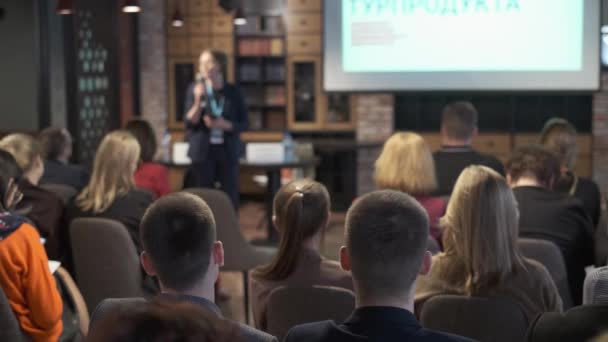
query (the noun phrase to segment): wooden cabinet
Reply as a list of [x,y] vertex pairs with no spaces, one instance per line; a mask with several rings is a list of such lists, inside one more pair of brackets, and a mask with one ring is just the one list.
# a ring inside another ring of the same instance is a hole
[[186,37],[174,37],[173,39],[169,40],[168,49],[169,56],[176,57],[186,57],[190,56],[190,40]]
[[[287,7],[288,11],[299,12],[320,12],[322,8],[322,0],[287,0]],[[337,1],[335,0],[325,0],[328,1]]]
[[319,13],[290,13],[285,19],[287,26],[287,33],[317,33],[322,33],[321,14]]
[[211,41],[210,37],[206,36],[194,36],[190,37],[190,47],[191,55],[198,58],[198,57],[202,51],[209,48],[211,43]]
[[326,94],[322,91],[321,78],[322,65],[320,56],[289,56],[287,70],[288,125],[289,129],[294,131],[335,130],[354,130],[354,122],[351,96],[346,94]]
[[287,49],[288,55],[321,55],[321,47],[322,43],[321,36],[317,34],[295,35],[289,34],[287,40]]
[[233,19],[232,15],[228,15],[224,14],[225,15],[214,15],[211,21],[211,34],[233,35]]
[[189,8],[189,12],[187,13],[191,16],[207,15],[211,12],[212,0],[189,0],[188,2]]
[[194,36],[202,36],[210,34],[210,21],[211,17],[207,16],[200,16],[198,17],[189,17],[186,21],[188,22],[190,34]]

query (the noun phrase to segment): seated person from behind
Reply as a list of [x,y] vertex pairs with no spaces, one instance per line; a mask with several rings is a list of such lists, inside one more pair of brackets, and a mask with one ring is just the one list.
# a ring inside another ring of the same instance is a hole
[[85,168],[78,165],[70,164],[69,161],[72,155],[72,138],[69,132],[63,128],[54,128],[50,127],[42,130],[39,136],[39,140],[42,146],[44,159],[44,173],[40,181],[41,184],[60,184],[70,186],[80,192],[88,182],[89,175]]
[[167,194],[171,191],[169,181],[168,171],[166,167],[154,161],[157,150],[157,142],[155,133],[152,127],[147,121],[140,119],[136,119],[131,121],[127,124],[126,128],[137,140],[141,148],[139,161],[139,165],[134,176],[136,185],[141,188],[151,191],[157,198]]
[[325,259],[320,253],[322,237],[329,222],[330,210],[330,199],[326,187],[319,183],[308,179],[300,179],[292,182],[282,187],[274,198],[274,222],[280,236],[279,249],[272,262],[268,265],[258,267],[253,271],[251,284],[252,294],[252,305],[256,327],[263,330],[267,329],[266,315],[268,298],[271,291],[280,286],[296,286],[300,287],[317,285],[341,287],[352,290],[353,286],[351,274],[341,269],[338,262]]
[[441,244],[441,231],[439,225],[439,218],[445,214],[446,204],[443,198],[431,196],[437,189],[437,181],[433,157],[430,149],[422,137],[416,133],[406,132],[400,132],[392,135],[385,143],[382,151],[375,163],[375,172],[374,176],[377,187],[383,189],[390,189],[404,192],[412,196],[426,209],[430,220],[430,234],[437,242]]
[[441,133],[442,145],[441,149],[434,153],[434,158],[439,187],[436,195],[449,196],[459,175],[467,166],[476,164],[490,167],[502,175],[504,175],[504,168],[501,162],[494,157],[489,155],[482,154],[474,150],[471,145],[478,132],[477,121],[478,123],[478,114],[476,109],[472,103],[464,101],[452,102],[444,107],[442,114],[440,133]]
[[21,176],[17,183],[24,197],[18,205],[17,209],[23,212],[26,217],[31,220],[33,224],[38,230],[41,236],[46,239],[45,248],[49,258],[57,260],[63,259],[65,246],[63,242],[65,239],[63,230],[64,222],[64,204],[58,196],[40,187],[39,182],[44,170],[40,144],[32,137],[25,134],[18,133],[9,135],[0,140],[0,148],[12,154],[21,169]]
[[[352,270],[356,299],[356,309],[346,321],[340,324],[333,321],[318,322],[297,326],[291,329],[284,341],[288,342],[301,341],[311,342],[328,341],[334,342],[349,341],[472,341],[467,338],[425,329],[418,322],[413,314],[415,281],[417,274],[426,274],[431,269],[431,254],[426,250],[429,233],[428,217],[423,207],[412,197],[401,192],[389,190],[381,190],[360,197],[347,212],[346,223],[346,246],[340,249],[340,263],[345,270]],[[322,305],[322,303],[311,303],[311,305]]]
[[[219,268],[223,265],[224,255],[222,243],[216,240],[216,229],[214,217],[210,209],[202,199],[191,194],[180,192],[166,195],[154,202],[147,211],[141,222],[140,229],[144,250],[141,255],[141,262],[147,273],[158,278],[162,293],[161,298],[178,302],[189,302],[197,305],[209,313],[221,318],[221,311],[213,302],[215,295],[214,285],[219,275]],[[127,308],[147,303],[145,298],[125,298],[121,299],[106,299],[96,308],[91,319],[91,334],[98,328],[97,322],[111,310],[117,307]],[[239,329],[246,341],[277,341],[274,337],[243,324],[238,323]]]
[[19,168],[12,155],[5,151],[0,150],[0,286],[5,294],[22,331],[34,342],[56,342],[63,331],[62,318],[63,305],[55,280],[51,274],[48,265],[48,259],[40,240],[40,236],[35,228],[26,219],[12,212],[22,196],[16,183],[15,175],[19,173]]
[[[94,161],[93,170],[89,184],[82,190],[68,208],[67,213],[70,223],[74,218],[87,217],[95,217],[111,219],[121,222],[127,229],[139,254],[142,249],[139,236],[139,223],[145,211],[153,201],[153,197],[151,193],[136,188],[134,183],[133,176],[137,166],[140,148],[134,137],[126,131],[119,130],[107,134],[99,145]],[[144,276],[142,286],[146,293],[156,293],[158,289],[152,279]]]
[[142,305],[135,306],[125,309],[118,307],[107,315],[98,325],[87,338],[87,342],[163,341],[200,342],[237,342],[244,341],[236,324],[204,310],[200,306],[186,302],[180,302],[156,300],[156,301]]
[[569,287],[574,304],[581,304],[583,282],[585,277],[585,267],[594,263],[593,225],[582,204],[578,199],[563,193],[552,191],[553,185],[560,175],[559,162],[551,152],[540,146],[532,145],[518,148],[512,155],[506,165],[508,174],[507,179],[512,188],[518,204],[519,212],[519,236],[529,238],[548,240],[556,244],[561,250],[567,269]]
[[433,266],[430,273],[418,278],[416,293],[416,309],[419,313],[427,299],[437,295],[449,294],[480,297],[495,296],[504,297],[520,305],[529,320],[544,312],[562,310],[562,302],[552,278],[544,266],[535,261],[524,258],[520,253],[517,246],[518,232],[518,217],[517,204],[511,190],[502,176],[489,168],[475,165],[465,169],[458,179],[442,222],[444,230],[444,252],[433,257]]
[[576,167],[577,147],[577,132],[574,126],[564,119],[558,118],[553,118],[546,123],[541,134],[541,144],[554,153],[560,163],[560,168],[561,174],[554,184],[554,190],[560,192],[568,194],[579,199],[582,203],[593,223],[593,227],[597,227],[599,220],[601,208],[601,196],[598,186],[593,180],[586,178],[577,176],[574,172]]

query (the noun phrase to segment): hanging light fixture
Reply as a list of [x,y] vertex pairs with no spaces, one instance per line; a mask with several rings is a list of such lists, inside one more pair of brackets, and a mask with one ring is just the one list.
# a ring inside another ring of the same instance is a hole
[[184,20],[180,10],[179,11],[179,7],[176,7],[171,20],[171,25],[174,27],[183,27],[184,23]]
[[128,13],[137,13],[141,11],[141,7],[139,5],[137,0],[125,0],[124,3],[122,10],[123,12]]
[[238,7],[236,11],[235,12],[234,19],[234,23],[235,25],[240,26],[247,24],[247,20],[244,14],[242,7]]
[[69,15],[73,14],[73,5],[72,0],[58,0],[56,9],[56,13],[60,15]]

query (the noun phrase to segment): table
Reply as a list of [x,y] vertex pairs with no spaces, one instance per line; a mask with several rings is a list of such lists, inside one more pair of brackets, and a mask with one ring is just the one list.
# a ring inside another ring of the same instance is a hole
[[273,200],[281,185],[281,169],[288,168],[307,168],[312,166],[316,166],[319,162],[319,158],[313,158],[312,159],[276,162],[255,162],[242,159],[239,161],[240,167],[256,168],[265,171],[268,179],[267,186],[266,214],[267,228],[267,239],[263,244],[275,244],[278,240],[278,235],[274,227],[272,218],[273,216]]

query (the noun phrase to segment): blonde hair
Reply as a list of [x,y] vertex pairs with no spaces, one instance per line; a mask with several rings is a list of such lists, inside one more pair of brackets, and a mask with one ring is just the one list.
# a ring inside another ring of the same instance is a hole
[[387,189],[398,190],[412,195],[427,194],[432,193],[437,187],[437,182],[433,157],[430,149],[422,137],[416,133],[408,132],[400,132],[392,135],[385,143],[382,151],[375,163],[375,172],[374,176],[377,187],[383,189]]
[[518,227],[519,215],[515,198],[505,179],[496,172],[486,167],[475,165],[468,167],[460,174],[449,202],[446,214],[441,220],[441,224],[444,229],[444,244],[446,257],[455,258],[464,265],[466,281],[465,286],[465,293],[469,295],[477,295],[500,285],[505,278],[516,270],[518,266],[523,267],[522,258],[517,249]]
[[0,140],[0,148],[12,154],[20,168],[22,172],[28,172],[34,165],[36,158],[42,158],[42,150],[41,146],[35,138],[29,135],[21,133],[15,133],[7,136]]
[[135,187],[134,182],[134,173],[137,167],[140,151],[140,147],[137,141],[129,132],[122,130],[117,130],[106,135],[102,141],[96,153],[91,178],[89,183],[76,198],[76,204],[84,211],[91,211],[94,213],[100,213],[108,209],[117,197],[125,194]]

